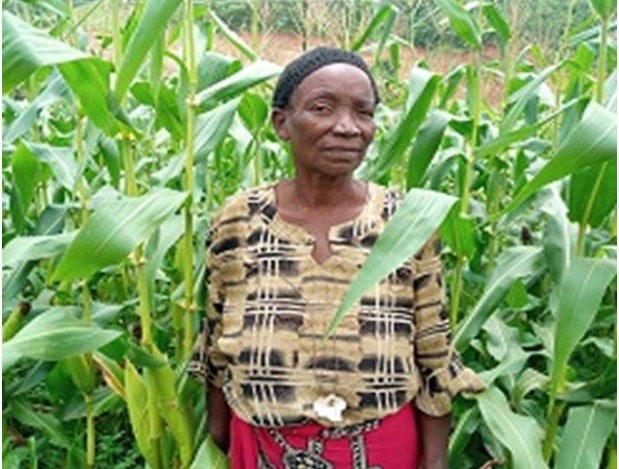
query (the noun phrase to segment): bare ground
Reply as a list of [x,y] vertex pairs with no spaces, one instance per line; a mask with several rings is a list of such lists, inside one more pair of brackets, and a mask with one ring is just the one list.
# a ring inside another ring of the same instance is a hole
[[[460,65],[472,62],[472,52],[459,50],[451,48],[441,48],[430,50],[402,46],[400,59],[401,63],[400,78],[405,79],[413,66],[422,61],[433,71],[443,75],[448,73]],[[283,66],[295,58],[303,52],[303,41],[301,36],[292,34],[277,33],[262,35],[257,47],[253,47],[262,59],[271,61]],[[497,78],[492,76],[484,76],[482,83],[482,91],[485,101],[494,107],[500,103],[503,91],[503,86]],[[216,44],[216,50],[228,55],[240,57],[238,51],[222,37],[218,37]],[[499,59],[499,50],[495,47],[486,47],[482,54],[482,63]],[[308,49],[322,45],[336,45],[328,40],[317,38],[308,38]],[[253,43],[249,34],[240,34],[241,38],[249,45]],[[373,60],[372,53],[364,53],[365,58],[369,61]],[[460,89],[458,95],[464,97],[464,90]]]

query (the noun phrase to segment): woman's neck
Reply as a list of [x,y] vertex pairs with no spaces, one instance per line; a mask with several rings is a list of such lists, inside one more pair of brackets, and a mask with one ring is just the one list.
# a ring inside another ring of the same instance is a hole
[[305,177],[298,175],[289,181],[288,190],[294,201],[298,204],[308,208],[329,207],[334,207],[343,204],[350,205],[356,202],[364,202],[367,191],[366,184],[360,181],[353,179],[352,176],[330,178],[321,176]]

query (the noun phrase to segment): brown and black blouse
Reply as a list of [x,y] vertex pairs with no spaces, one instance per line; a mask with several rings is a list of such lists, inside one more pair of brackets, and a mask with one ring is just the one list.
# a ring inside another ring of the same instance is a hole
[[362,266],[379,235],[397,207],[401,197],[393,191],[370,183],[368,199],[360,215],[353,220],[331,227],[329,234],[332,255],[321,264],[312,257],[314,238],[303,228],[285,221],[278,214],[274,185],[256,188],[231,197],[213,219],[208,256],[208,305],[202,340],[190,365],[190,370],[224,391],[229,405],[241,418],[256,425],[271,427],[300,424],[312,420],[332,426],[314,413],[313,404],[316,399],[335,393],[347,402],[340,425],[351,425],[386,416],[411,401],[426,414],[439,416],[450,412],[452,396],[461,391],[474,392],[483,390],[483,382],[470,370],[463,366],[451,343],[437,239],[432,239],[411,259],[365,294],[346,316],[332,337],[324,340],[324,334],[350,283]]

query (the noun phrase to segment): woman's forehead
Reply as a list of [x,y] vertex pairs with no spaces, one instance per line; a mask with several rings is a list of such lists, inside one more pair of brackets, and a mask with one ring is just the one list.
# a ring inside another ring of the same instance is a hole
[[293,97],[299,98],[310,97],[315,95],[330,94],[335,95],[353,93],[361,99],[367,99],[374,102],[374,94],[370,79],[365,72],[353,65],[342,63],[333,63],[320,68],[310,74],[301,81],[293,93]]

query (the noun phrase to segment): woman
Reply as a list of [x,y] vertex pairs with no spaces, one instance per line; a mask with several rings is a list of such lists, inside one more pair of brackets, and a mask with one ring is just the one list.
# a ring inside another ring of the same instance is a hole
[[322,337],[351,280],[362,265],[383,227],[396,209],[400,197],[394,192],[353,178],[353,171],[359,166],[375,133],[373,114],[380,97],[368,67],[358,55],[337,49],[317,48],[299,57],[285,68],[274,91],[272,123],[279,137],[290,144],[296,169],[295,178],[233,196],[213,219],[209,255],[209,305],[204,340],[193,366],[207,377],[209,429],[217,445],[230,454],[232,469],[317,467],[324,468],[446,468],[451,397],[459,391],[481,391],[482,382],[452,354],[441,276],[441,266],[434,240],[360,300],[328,341]]

